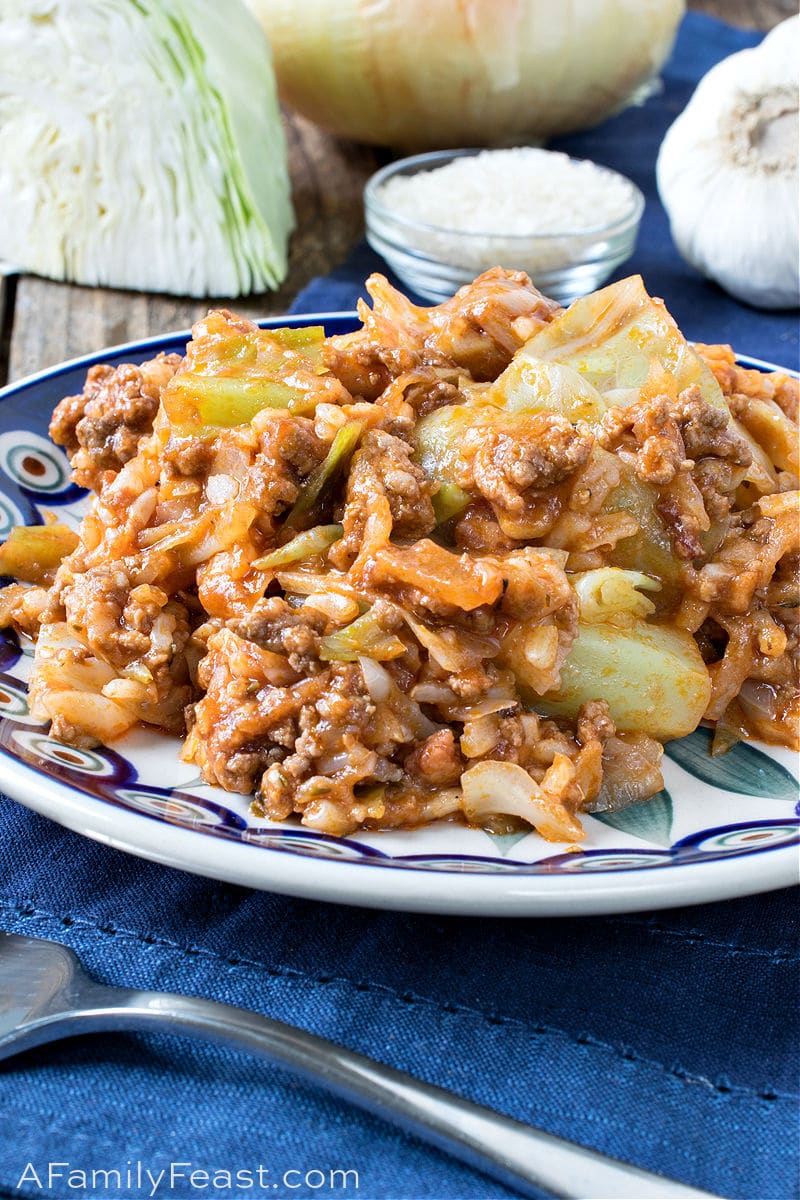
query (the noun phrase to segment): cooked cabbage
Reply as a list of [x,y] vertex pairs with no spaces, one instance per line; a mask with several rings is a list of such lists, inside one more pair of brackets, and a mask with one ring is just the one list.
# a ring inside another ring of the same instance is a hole
[[[692,732],[702,719],[711,695],[711,679],[692,635],[680,629],[634,620],[627,626],[604,623],[587,624],[582,620],[566,661],[561,669],[561,683],[558,690],[536,698],[536,707],[554,715],[575,718],[582,704],[599,697],[608,702],[612,718],[619,730],[646,734],[663,742]],[[526,660],[519,654],[513,664],[519,683],[528,684]],[[529,684],[535,688],[535,674]]]
[[219,4],[212,0],[33,0],[25,4],[0,0],[0,257],[27,271],[80,283],[196,295],[238,295],[277,286],[286,275],[288,235],[293,224],[285,146],[276,97],[269,44],[257,23],[239,0]]

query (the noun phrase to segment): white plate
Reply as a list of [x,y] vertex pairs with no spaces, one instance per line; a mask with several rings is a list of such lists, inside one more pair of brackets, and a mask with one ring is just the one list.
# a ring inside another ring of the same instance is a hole
[[[587,837],[579,852],[545,842],[535,833],[499,837],[444,821],[418,830],[359,834],[341,840],[290,824],[274,825],[250,815],[247,799],[201,783],[195,768],[179,762],[177,740],[143,729],[108,747],[86,752],[56,742],[28,716],[25,686],[31,650],[6,633],[0,643],[0,787],[20,802],[76,831],[117,848],[176,868],[256,888],[327,900],[395,909],[490,915],[555,915],[598,914],[683,905],[760,892],[797,882],[799,871],[797,758],[788,751],[742,744],[720,759],[707,754],[708,732],[703,730],[666,747],[664,793],[612,817],[583,817]],[[182,351],[188,334],[178,334],[119,347],[45,371],[0,391],[0,539],[12,524],[39,522],[48,509],[75,526],[87,505],[83,494],[69,482],[67,458],[46,437],[51,410],[62,396],[80,391],[87,367],[96,362],[142,361],[162,349]],[[264,324],[325,324],[329,334],[356,327],[353,314],[325,314],[278,319]],[[742,358],[747,365],[771,366]]]

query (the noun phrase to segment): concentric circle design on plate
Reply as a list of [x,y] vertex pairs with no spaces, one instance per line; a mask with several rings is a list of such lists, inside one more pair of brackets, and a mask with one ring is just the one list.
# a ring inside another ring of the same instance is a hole
[[71,487],[69,463],[65,455],[51,441],[28,430],[15,430],[0,434],[0,469],[17,485],[30,491],[46,494],[51,496],[64,491]]
[[397,865],[420,870],[464,874],[492,875],[513,874],[538,870],[539,863],[532,864],[506,859],[493,859],[481,856],[465,855],[417,855],[405,856],[393,860]]
[[661,868],[670,866],[674,858],[669,851],[659,852],[654,851],[649,853],[629,851],[605,852],[588,852],[559,856],[539,864],[543,868],[548,867],[565,873],[576,872],[593,872],[624,871],[647,868]]
[[800,828],[797,822],[776,822],[762,824],[750,823],[721,830],[703,831],[693,835],[682,844],[692,846],[696,852],[703,854],[714,854],[718,856],[737,854],[774,847],[796,845],[800,840]]
[[33,762],[45,771],[50,769],[60,774],[69,774],[111,780],[136,776],[131,762],[106,746],[99,749],[87,749],[63,743],[38,730],[15,730],[10,738],[20,749],[22,758]]
[[39,724],[30,714],[29,709],[27,691],[8,676],[0,675],[0,717],[10,721]]
[[200,828],[246,830],[246,819],[224,806],[205,799],[175,790],[138,786],[112,789],[111,796],[129,808],[174,824],[193,829]]
[[[0,631],[0,786],[22,802],[69,827],[114,846],[169,865],[245,885],[341,902],[423,911],[515,915],[601,913],[670,906],[751,893],[795,882],[798,874],[797,764],[787,753],[744,743],[720,759],[709,758],[705,730],[667,746],[664,789],[651,803],[586,819],[587,839],[579,848],[553,846],[534,834],[501,838],[448,821],[410,831],[357,832],[342,839],[294,824],[270,825],[250,811],[248,798],[205,786],[197,778],[180,786],[187,773],[178,757],[179,741],[145,730],[110,747],[84,749],[62,744],[30,717],[25,693],[30,651],[11,631]],[[187,336],[174,335],[124,347],[55,368],[0,392],[0,541],[16,523],[42,523],[51,505],[60,506],[73,526],[86,508],[86,498],[69,480],[65,457],[46,437],[54,403],[81,390],[87,368],[97,362],[140,362],[160,352],[181,351]],[[353,315],[278,318],[265,324],[324,324],[328,333],[347,333],[357,326]]]
[[387,859],[383,853],[353,840],[301,830],[274,828],[255,828],[249,827],[241,834],[241,839],[248,844],[318,858],[353,861]]

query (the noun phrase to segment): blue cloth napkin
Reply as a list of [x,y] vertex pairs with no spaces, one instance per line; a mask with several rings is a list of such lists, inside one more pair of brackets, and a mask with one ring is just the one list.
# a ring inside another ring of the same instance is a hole
[[[515,1117],[704,1189],[741,1200],[786,1200],[797,1195],[798,948],[796,895],[783,892],[696,908],[602,919],[524,920],[456,919],[359,910],[243,890],[156,866],[80,837],[0,797],[0,927],[63,941],[76,948],[89,971],[107,983],[194,993],[276,1015]],[[164,1036],[88,1037],[38,1050],[0,1067],[0,1196],[165,1198],[355,1197],[362,1200],[501,1200],[512,1192],[308,1085],[236,1054]],[[649,199],[634,269],[639,269],[692,337],[731,340],[740,350],[791,364],[797,344],[795,316],[749,311],[699,279],[674,254],[654,193],[653,162],[662,131],[686,101],[695,81],[715,60],[758,39],[706,18],[688,16],[665,74],[664,92],[593,132],[561,142],[564,147],[619,168],[635,178]],[[305,309],[351,308],[364,274],[379,264],[363,246],[333,278],[314,282],[297,302]]]

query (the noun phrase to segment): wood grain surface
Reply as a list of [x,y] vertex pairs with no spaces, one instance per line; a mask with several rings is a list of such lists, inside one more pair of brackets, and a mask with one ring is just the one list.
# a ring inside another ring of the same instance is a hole
[[[121,342],[186,327],[209,307],[208,302],[62,284],[30,276],[0,280],[0,383],[31,373],[63,360]],[[292,239],[288,277],[279,291],[229,302],[245,315],[262,316],[285,312],[295,294],[314,276],[329,272],[344,259],[363,231],[362,187],[380,160],[373,149],[333,138],[298,116],[286,115],[285,120],[297,227]],[[750,28],[766,29],[798,11],[796,0],[691,0],[689,7]]]

